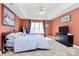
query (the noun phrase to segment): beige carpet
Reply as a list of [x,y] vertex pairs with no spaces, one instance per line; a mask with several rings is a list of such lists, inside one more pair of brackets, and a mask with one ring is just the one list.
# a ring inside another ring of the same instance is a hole
[[56,41],[52,39],[51,42],[52,40],[52,45],[51,50],[37,50],[28,52],[16,53],[16,54],[11,51],[10,51],[5,54],[1,54],[1,56],[78,56],[79,54],[79,49],[72,47],[67,47],[58,42],[56,42]]

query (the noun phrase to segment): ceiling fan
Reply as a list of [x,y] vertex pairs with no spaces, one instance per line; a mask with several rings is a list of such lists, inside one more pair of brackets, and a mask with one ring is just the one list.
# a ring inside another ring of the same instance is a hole
[[44,16],[47,10],[47,8],[40,6],[39,8],[39,12],[37,14],[40,16]]

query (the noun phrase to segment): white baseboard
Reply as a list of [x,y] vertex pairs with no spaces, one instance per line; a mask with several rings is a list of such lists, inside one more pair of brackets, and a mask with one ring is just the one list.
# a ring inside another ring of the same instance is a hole
[[79,48],[79,46],[75,45],[73,45],[73,47],[78,48]]

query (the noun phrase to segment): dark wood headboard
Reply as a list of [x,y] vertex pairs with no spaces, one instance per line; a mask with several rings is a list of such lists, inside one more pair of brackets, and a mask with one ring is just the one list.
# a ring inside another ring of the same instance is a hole
[[2,48],[3,48],[5,44],[7,39],[6,36],[11,33],[13,32],[5,32],[3,33],[2,34]]

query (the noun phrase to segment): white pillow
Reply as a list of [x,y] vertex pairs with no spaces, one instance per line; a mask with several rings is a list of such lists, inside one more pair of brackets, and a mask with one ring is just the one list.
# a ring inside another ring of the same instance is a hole
[[15,37],[15,33],[12,33],[6,36],[8,37],[6,38],[10,39],[14,39]]

